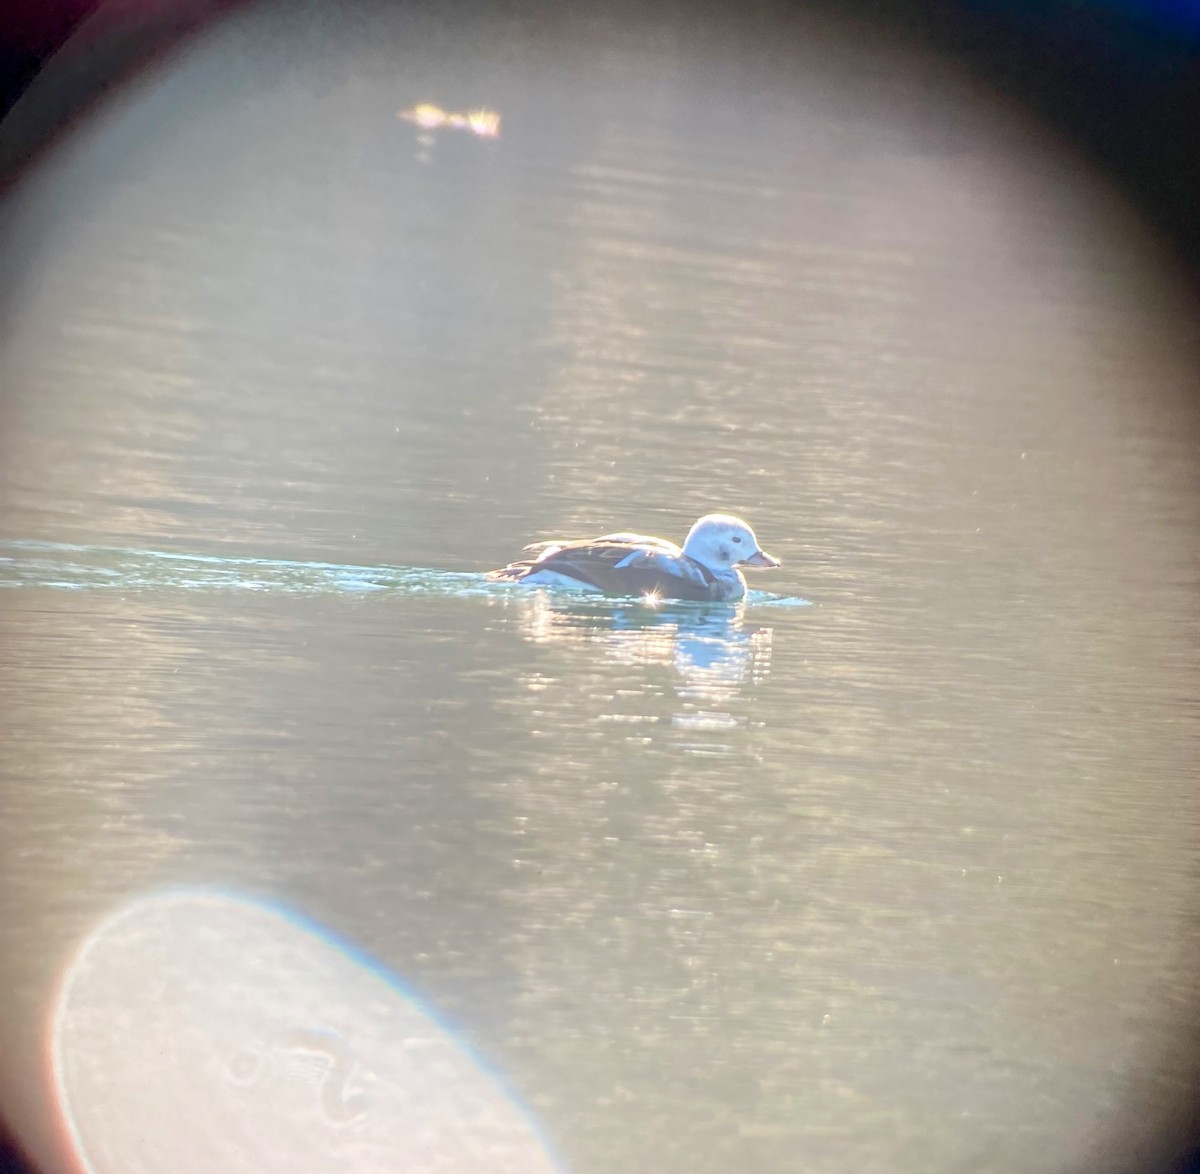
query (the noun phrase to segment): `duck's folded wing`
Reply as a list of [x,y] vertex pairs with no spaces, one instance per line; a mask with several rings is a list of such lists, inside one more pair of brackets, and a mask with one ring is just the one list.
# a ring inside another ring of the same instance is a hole
[[488,573],[490,578],[504,580],[522,580],[543,571],[549,571],[575,579],[582,583],[605,590],[592,580],[593,575],[606,579],[610,577],[613,566],[635,551],[631,546],[621,543],[607,543],[590,540],[550,540],[527,545],[521,553],[530,556]]
[[710,600],[714,598],[712,579],[697,562],[685,557],[623,543],[604,543],[596,542],[567,547],[548,554],[537,562],[536,569],[555,571],[609,594],[631,596],[654,594],[673,599]]

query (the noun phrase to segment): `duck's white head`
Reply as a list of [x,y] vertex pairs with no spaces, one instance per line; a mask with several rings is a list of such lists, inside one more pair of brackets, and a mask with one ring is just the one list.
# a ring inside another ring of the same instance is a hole
[[683,546],[684,553],[715,572],[729,572],[739,564],[758,567],[778,567],[781,562],[762,550],[752,529],[747,523],[732,515],[711,514],[698,519],[689,532]]

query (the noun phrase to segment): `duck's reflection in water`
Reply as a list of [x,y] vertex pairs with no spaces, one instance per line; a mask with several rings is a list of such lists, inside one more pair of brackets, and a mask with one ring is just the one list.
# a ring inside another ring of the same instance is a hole
[[673,727],[694,730],[727,730],[743,722],[728,710],[747,686],[762,682],[770,673],[772,628],[746,622],[744,604],[706,604],[579,598],[538,591],[522,596],[517,605],[522,634],[536,643],[599,647],[608,658],[629,665],[664,666],[673,669],[674,692],[684,704],[669,719]]

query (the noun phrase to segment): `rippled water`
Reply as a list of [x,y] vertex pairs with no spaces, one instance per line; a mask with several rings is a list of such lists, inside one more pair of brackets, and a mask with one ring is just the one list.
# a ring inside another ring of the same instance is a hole
[[[1087,169],[940,67],[796,14],[785,29],[559,15],[540,23],[495,14],[459,24],[363,6],[361,22],[262,6],[214,28],[190,51],[116,96],[45,162],[4,210],[0,591],[3,817],[0,865],[2,1104],[35,1120],[42,1005],[79,938],[122,899],[172,885],[213,884],[296,909],[367,950],[444,1014],[525,1100],[571,1171],[1125,1170],[1194,1080],[1197,614],[1194,347],[1165,261]],[[481,577],[538,537],[632,529],[676,539],[712,508],[743,513],[782,562],[740,607],[663,606],[508,590]],[[395,114],[420,100],[500,111],[500,138],[420,129]]]

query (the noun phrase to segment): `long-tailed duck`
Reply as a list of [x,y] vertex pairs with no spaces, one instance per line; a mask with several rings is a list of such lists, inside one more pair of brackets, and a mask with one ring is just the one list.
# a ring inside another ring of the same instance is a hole
[[489,573],[489,579],[535,586],[544,585],[596,591],[623,596],[651,596],[663,599],[725,602],[743,598],[747,586],[738,566],[777,568],[780,562],[762,550],[750,525],[731,515],[711,514],[699,519],[689,531],[682,548],[664,539],[623,532],[583,541],[562,540],[532,544],[523,550],[528,557]]

